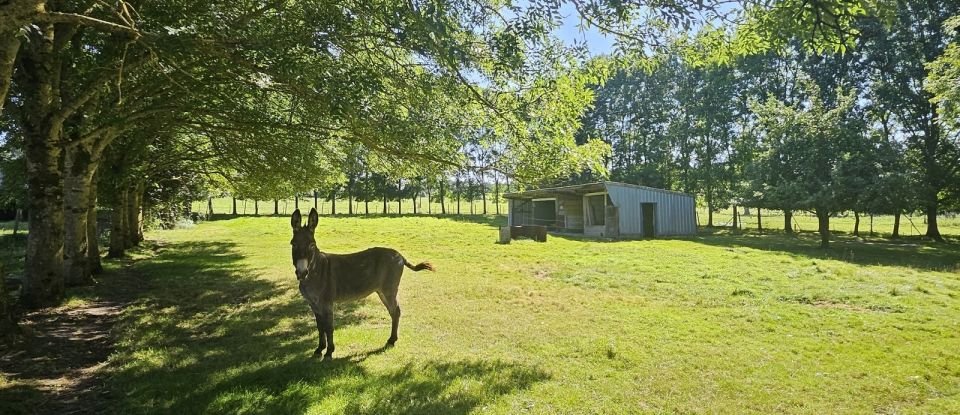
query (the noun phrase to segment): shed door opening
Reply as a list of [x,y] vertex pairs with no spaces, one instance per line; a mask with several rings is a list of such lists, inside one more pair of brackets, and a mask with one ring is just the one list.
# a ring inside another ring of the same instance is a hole
[[534,200],[534,224],[546,226],[555,226],[557,220],[556,207],[556,199],[549,199],[547,200]]
[[644,237],[655,237],[656,233],[655,224],[655,215],[656,203],[641,203],[642,217],[642,231]]
[[587,210],[586,214],[587,218],[587,225],[594,226],[601,226],[605,225],[605,214],[606,198],[607,198],[606,194],[598,194],[596,195],[592,195],[586,196],[586,202]]

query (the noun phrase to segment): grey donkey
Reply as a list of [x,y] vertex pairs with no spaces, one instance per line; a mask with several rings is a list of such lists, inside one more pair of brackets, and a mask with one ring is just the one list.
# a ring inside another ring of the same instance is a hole
[[315,232],[318,222],[318,214],[315,208],[310,211],[307,226],[303,226],[299,209],[292,214],[291,223],[293,229],[292,248],[292,258],[299,284],[299,290],[310,306],[315,316],[319,337],[319,342],[313,356],[320,356],[326,348],[325,358],[330,359],[335,349],[333,337],[334,325],[334,303],[357,300],[376,292],[391,316],[392,322],[391,333],[385,347],[393,346],[397,339],[398,326],[401,313],[397,298],[398,290],[404,266],[414,271],[426,270],[435,271],[428,261],[413,265],[394,249],[378,247],[350,254],[333,254],[321,252],[316,245]]

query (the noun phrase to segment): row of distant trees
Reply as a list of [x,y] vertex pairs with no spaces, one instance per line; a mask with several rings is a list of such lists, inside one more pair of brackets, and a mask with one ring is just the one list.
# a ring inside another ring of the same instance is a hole
[[[947,56],[960,56],[957,33],[950,28],[960,27],[959,19],[960,2],[945,1],[897,2],[886,16],[863,16],[854,23],[859,34],[854,44],[842,51],[813,51],[802,47],[798,39],[783,51],[727,59],[724,65],[712,65],[710,54],[691,50],[690,45],[708,44],[721,34],[706,29],[693,38],[681,37],[656,58],[656,66],[619,69],[606,83],[595,85],[594,106],[584,115],[580,138],[599,137],[613,148],[606,162],[611,179],[693,193],[707,209],[706,226],[714,226],[713,212],[739,205],[784,211],[784,230],[790,232],[791,213],[801,211],[817,214],[823,245],[828,245],[830,217],[845,211],[857,218],[867,214],[894,215],[898,226],[901,214],[923,212],[927,238],[942,240],[937,220],[940,213],[960,210],[960,131],[956,101],[938,95],[941,89],[957,88],[956,75],[940,62]],[[571,181],[592,181],[595,175],[572,176]]]
[[[272,202],[272,214],[280,214],[280,201],[293,197],[296,208],[300,208],[302,203],[312,202],[314,206],[321,200],[330,204],[330,214],[371,214],[371,204],[381,204],[379,212],[389,212],[392,203],[396,203],[396,212],[401,212],[403,201],[412,201],[411,213],[454,214],[503,214],[501,207],[503,193],[511,191],[510,180],[497,173],[490,173],[482,171],[470,172],[463,171],[450,177],[417,177],[409,179],[395,179],[383,174],[366,172],[360,176],[352,177],[344,183],[337,183],[311,191],[304,191],[274,198],[225,192],[210,192],[207,201],[207,213],[223,213],[238,214],[237,201],[250,200],[254,202],[254,214],[260,214],[259,202]],[[233,198],[230,212],[213,212],[212,199],[216,196]],[[429,211],[419,211],[423,197],[427,199]],[[482,202],[481,209],[475,209],[471,204],[478,201]],[[437,211],[433,213],[431,203],[439,204]],[[337,201],[345,201],[346,205],[338,208]],[[469,203],[467,210],[462,211],[463,203]]]

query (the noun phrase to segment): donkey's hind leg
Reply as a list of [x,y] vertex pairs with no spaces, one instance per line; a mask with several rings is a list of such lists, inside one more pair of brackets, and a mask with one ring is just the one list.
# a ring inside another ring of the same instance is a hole
[[397,295],[396,291],[390,292],[377,291],[378,295],[389,313],[391,317],[392,321],[391,335],[386,344],[387,347],[393,346],[397,340],[398,326],[401,313],[399,305],[397,301]]

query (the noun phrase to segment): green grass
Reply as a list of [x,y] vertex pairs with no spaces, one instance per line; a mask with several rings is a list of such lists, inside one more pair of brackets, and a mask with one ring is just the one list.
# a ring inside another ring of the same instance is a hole
[[411,261],[432,260],[439,272],[406,273],[399,292],[403,314],[396,348],[380,349],[389,334],[389,317],[375,297],[337,308],[336,360],[324,363],[310,358],[317,341],[314,321],[298,292],[289,257],[290,222],[284,216],[208,221],[191,229],[149,233],[157,245],[140,251],[132,271],[143,276],[144,295],[125,312],[109,383],[121,399],[116,412],[129,413],[659,413],[955,413],[960,412],[960,246],[908,240],[898,243],[872,239],[860,243],[842,236],[827,253],[817,248],[815,236],[709,234],[687,239],[605,242],[553,237],[546,244],[520,240],[508,245],[496,245],[498,219],[457,220],[428,217],[322,218],[316,236],[322,250],[343,253],[377,245],[396,247]]

